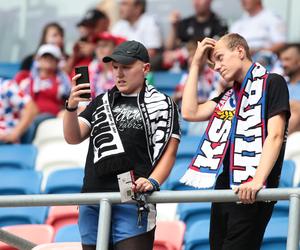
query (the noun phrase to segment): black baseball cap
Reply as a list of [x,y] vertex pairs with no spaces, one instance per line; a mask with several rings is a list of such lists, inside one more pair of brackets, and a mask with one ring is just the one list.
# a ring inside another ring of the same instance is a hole
[[139,42],[133,40],[131,41],[127,41],[122,43],[114,49],[113,53],[109,56],[105,56],[103,59],[103,62],[106,63],[113,61],[123,64],[127,65],[132,63],[136,61],[136,60],[140,60],[146,63],[150,62],[149,61],[149,55],[147,50],[143,44]]
[[77,22],[77,26],[91,26],[95,25],[96,21],[98,20],[107,18],[106,14],[103,12],[96,9],[92,9],[88,11],[83,18],[78,24]]

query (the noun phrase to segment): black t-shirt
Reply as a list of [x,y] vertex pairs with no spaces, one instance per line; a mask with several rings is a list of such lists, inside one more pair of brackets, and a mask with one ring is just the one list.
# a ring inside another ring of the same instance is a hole
[[226,34],[228,30],[228,28],[225,22],[218,17],[213,13],[212,13],[210,17],[207,21],[203,22],[201,22],[197,21],[196,17],[194,16],[189,17],[182,20],[178,23],[177,32],[177,36],[181,41],[185,43],[192,40],[201,40],[206,37],[217,38],[218,38]]
[[[269,74],[267,81],[266,105],[265,116],[267,119],[266,124],[270,118],[281,113],[286,113],[286,120],[285,137],[277,160],[267,180],[267,188],[273,188],[278,187],[281,170],[284,157],[285,147],[286,143],[288,122],[290,115],[289,99],[289,95],[288,91],[287,84],[283,77],[277,74]],[[215,187],[217,189],[227,189],[230,187],[229,174],[229,146],[223,161],[223,172],[218,176]],[[218,103],[226,91],[225,91],[217,97],[212,100]]]
[[[112,111],[126,155],[132,164],[134,170],[135,178],[144,177],[148,178],[153,169],[152,163],[148,154],[147,142],[145,136],[145,130],[141,114],[140,115],[136,96],[125,96],[119,95],[114,101],[114,106],[112,107]],[[90,141],[86,162],[84,182],[82,192],[112,192],[119,191],[119,189],[116,175],[99,176],[93,163],[93,145]],[[79,115],[91,124],[93,113],[97,106],[97,98]],[[180,130],[178,120],[178,112],[174,112],[175,114],[174,118],[173,135],[179,139]]]

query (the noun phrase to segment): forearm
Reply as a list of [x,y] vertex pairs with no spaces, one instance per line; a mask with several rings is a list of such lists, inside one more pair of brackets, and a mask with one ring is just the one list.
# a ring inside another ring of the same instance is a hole
[[199,73],[199,66],[194,64],[192,64],[189,71],[189,75],[186,83],[184,87],[183,95],[182,100],[182,114],[183,118],[188,120],[192,118],[196,115],[198,107],[198,98],[197,93]]
[[150,176],[150,177],[155,179],[156,180],[161,184],[166,180],[169,175],[174,164],[176,159],[176,154],[178,147],[179,142],[176,138],[171,138],[168,147],[162,157],[153,171]]
[[171,50],[175,48],[176,46],[177,38],[176,25],[172,25],[171,30],[168,37],[166,42],[165,47],[167,50]]
[[85,138],[82,137],[84,137],[81,133],[77,112],[70,112],[66,111],[64,112],[63,123],[63,127],[64,137],[66,141],[70,144],[78,144],[82,142]]
[[31,101],[27,103],[23,110],[21,114],[21,118],[19,122],[12,132],[13,134],[17,135],[17,136],[19,139],[31,124],[38,112],[38,109],[33,101]]
[[274,166],[279,155],[283,140],[283,137],[280,135],[275,135],[273,136],[267,136],[264,143],[261,158],[254,177],[253,180],[263,185],[267,179]]

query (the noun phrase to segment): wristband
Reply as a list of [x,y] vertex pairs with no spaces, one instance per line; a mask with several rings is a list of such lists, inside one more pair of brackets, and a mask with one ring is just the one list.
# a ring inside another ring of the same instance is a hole
[[78,108],[78,106],[77,106],[73,108],[68,107],[68,100],[66,100],[65,105],[65,109],[69,112],[75,112]]
[[157,180],[156,180],[153,178],[149,177],[148,180],[152,185],[153,186],[153,190],[156,191],[160,191],[160,185]]

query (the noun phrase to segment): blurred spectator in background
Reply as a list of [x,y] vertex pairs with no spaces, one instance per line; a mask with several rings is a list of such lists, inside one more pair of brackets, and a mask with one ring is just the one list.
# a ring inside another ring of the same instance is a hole
[[36,57],[37,57],[37,72],[34,74],[31,73],[29,77],[25,79],[20,82],[20,87],[28,94],[29,94],[37,106],[39,115],[39,120],[43,120],[44,118],[48,118],[57,116],[63,107],[64,101],[69,95],[71,84],[68,76],[61,71],[59,71],[59,66],[58,66],[61,56],[61,50],[56,46],[52,44],[44,44],[38,49]]
[[[53,44],[55,45],[61,49],[61,53],[62,55],[60,60],[59,65],[62,69],[65,66],[68,56],[65,51],[64,42],[64,29],[58,23],[54,22],[50,23],[48,23],[43,29],[41,39],[38,48],[42,45],[45,44]],[[34,65],[36,51],[34,54],[29,55],[23,59],[22,63],[21,61],[20,71],[16,74],[15,78],[18,83],[25,78],[28,77]]]
[[92,98],[93,98],[111,89],[114,85],[114,81],[113,81],[111,64],[103,63],[102,59],[106,56],[112,54],[114,47],[125,41],[125,39],[115,36],[107,32],[103,32],[98,34],[95,39],[96,43],[96,47],[95,52],[96,56],[94,60],[89,64],[89,73],[91,88],[91,94]]
[[96,35],[103,32],[108,30],[109,24],[109,20],[105,13],[96,9],[92,9],[87,12],[83,18],[77,25],[80,36],[79,40],[74,44],[73,48],[73,52],[69,58],[65,69],[67,73],[70,73],[71,77],[75,75],[74,72],[74,67],[79,66],[88,65],[92,61],[95,49],[95,42],[94,40]]
[[179,62],[182,67],[187,67],[186,62],[188,54],[184,47],[185,44],[190,41],[201,41],[205,37],[218,38],[225,34],[228,30],[226,23],[211,10],[211,6],[212,0],[193,0],[193,4],[195,13],[194,15],[181,20],[180,19],[180,13],[177,11],[173,11],[170,16],[171,26],[171,30],[167,38],[166,45],[166,50],[164,54],[164,67],[168,68],[172,67],[175,62]]
[[289,124],[289,134],[290,134],[296,131],[300,131],[300,43],[295,44],[289,44],[284,47],[280,53],[280,58],[284,73],[288,78],[287,80],[290,98],[291,117]]
[[108,17],[109,19],[109,26],[110,28],[117,22],[119,18],[119,14],[118,11],[115,10],[118,9],[118,0],[101,0],[97,5],[97,9],[104,12]]
[[26,139],[27,131],[37,113],[37,109],[35,105],[30,96],[24,93],[16,82],[12,80],[8,80],[4,81],[0,80],[0,144],[24,142],[29,143],[32,141],[33,137],[28,141],[22,141]]
[[247,41],[250,48],[250,52],[253,56],[257,52],[263,50],[268,50],[277,53],[284,45],[286,41],[286,31],[285,24],[281,18],[270,11],[264,8],[261,0],[241,0],[242,7],[247,12],[230,27],[230,33],[237,33],[243,36]]
[[150,58],[151,66],[153,70],[160,69],[161,65],[161,57],[160,53],[163,46],[163,44],[159,26],[153,16],[146,14],[146,0],[121,0],[120,3],[120,12],[119,12],[121,20],[120,20],[113,26],[112,30],[112,34],[123,37],[128,40],[135,40],[140,42],[145,45],[148,51]]

